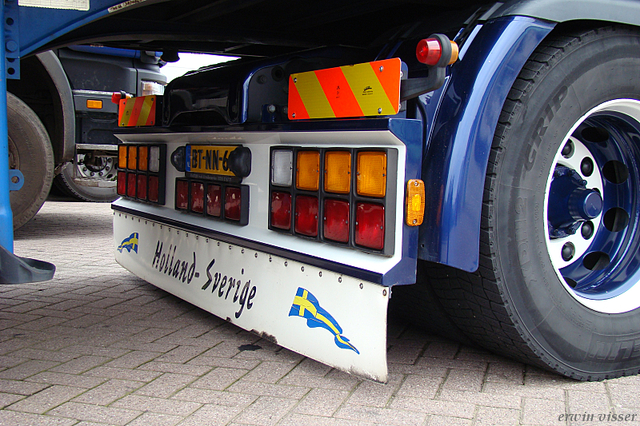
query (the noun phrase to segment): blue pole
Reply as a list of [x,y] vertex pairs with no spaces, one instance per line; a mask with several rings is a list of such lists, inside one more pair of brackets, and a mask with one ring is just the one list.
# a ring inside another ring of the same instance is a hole
[[0,245],[13,254],[13,217],[11,209],[9,193],[9,163],[8,159],[9,153],[8,145],[7,106],[6,71],[5,46],[5,17],[4,0],[0,6],[0,22],[2,26],[0,33]]

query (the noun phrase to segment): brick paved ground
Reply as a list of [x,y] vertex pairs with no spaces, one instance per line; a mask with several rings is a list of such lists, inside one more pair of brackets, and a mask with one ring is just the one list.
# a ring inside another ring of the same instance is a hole
[[112,260],[111,214],[110,205],[49,201],[33,221],[16,233],[16,254],[53,262],[58,270],[52,282],[0,287],[0,425],[300,425],[396,424],[401,425],[526,425],[603,424],[607,421],[575,422],[558,421],[561,414],[635,414],[636,422],[609,422],[623,425],[640,424],[640,376],[595,383],[578,383],[509,360],[425,334],[396,319],[389,327],[390,382],[384,385],[365,381],[335,370],[274,345],[191,306],[131,275]]

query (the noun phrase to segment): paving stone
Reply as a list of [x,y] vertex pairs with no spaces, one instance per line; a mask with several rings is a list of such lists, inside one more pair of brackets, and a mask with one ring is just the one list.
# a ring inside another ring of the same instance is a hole
[[[390,380],[386,385],[369,382],[301,356],[232,325],[137,278],[114,262],[111,222],[113,214],[108,204],[47,201],[35,219],[16,232],[16,251],[22,256],[51,261],[58,266],[52,282],[0,287],[0,425],[94,426],[115,425],[201,426],[212,425],[372,425],[471,426],[513,424],[524,426],[598,424],[594,422],[558,421],[561,414],[578,413],[629,415],[629,421],[614,424],[640,425],[640,375],[591,383],[579,382],[484,351],[430,335],[398,318],[390,317],[387,352]],[[247,344],[261,346],[254,352],[240,349]]]
[[113,407],[105,407],[97,405],[69,402],[51,410],[47,414],[52,416],[88,421],[118,425],[125,425],[133,420],[142,414],[142,412],[133,410]]
[[6,408],[14,411],[27,412],[38,414],[43,414],[55,407],[67,401],[84,392],[86,390],[81,388],[57,385],[53,385],[33,395],[27,397]]
[[236,419],[237,422],[265,426],[275,425],[298,401],[292,399],[278,398],[267,396],[262,396],[240,413]]
[[73,399],[74,402],[106,406],[118,400],[140,388],[144,384],[140,382],[125,380],[113,379],[105,382],[94,388],[89,390]]

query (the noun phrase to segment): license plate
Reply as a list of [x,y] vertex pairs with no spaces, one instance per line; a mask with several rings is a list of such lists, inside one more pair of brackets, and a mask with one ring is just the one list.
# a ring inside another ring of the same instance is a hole
[[238,146],[216,146],[194,145],[186,145],[186,165],[185,169],[187,172],[207,174],[211,175],[236,176],[229,167],[228,161],[230,153],[235,150]]

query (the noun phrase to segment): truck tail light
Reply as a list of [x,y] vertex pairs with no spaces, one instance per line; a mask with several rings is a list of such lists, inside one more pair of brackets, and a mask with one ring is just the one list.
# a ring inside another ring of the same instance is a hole
[[196,213],[204,213],[204,205],[205,201],[204,196],[204,183],[200,182],[190,182],[190,192],[189,211]]
[[180,180],[176,180],[175,201],[175,208],[179,210],[188,210],[189,204],[189,183],[187,180],[183,180],[179,179]]
[[325,154],[325,174],[324,189],[328,192],[343,194],[347,194],[350,192],[351,172],[351,153],[347,151],[327,151]]
[[127,183],[126,172],[122,171],[118,171],[117,174],[117,194],[121,196],[126,196],[127,194],[126,187],[127,189]]
[[138,170],[143,171],[147,171],[148,167],[148,147],[146,146],[140,146],[138,149]]
[[147,183],[148,179],[146,174],[139,174],[138,173],[136,182],[137,192],[137,198],[142,200],[146,200],[147,198]]
[[184,178],[177,178],[175,182],[175,210],[183,210],[213,219],[225,220],[238,225],[247,225],[249,218],[249,186],[241,185],[206,182]]
[[226,187],[225,190],[225,205],[224,203],[225,218],[231,220],[236,221],[240,221],[241,211],[241,193],[240,188],[236,187]]
[[135,173],[127,173],[127,196],[133,198],[135,198],[137,193],[136,189],[137,177]]
[[128,149],[128,157],[127,168],[131,170],[136,170],[137,168],[137,153],[138,147],[134,145],[130,145]]
[[298,196],[295,200],[295,232],[302,235],[314,237],[318,235],[318,198],[310,196]]
[[164,195],[165,182],[164,169],[164,162],[166,147],[161,145],[121,144],[118,148],[118,175],[117,191],[119,196],[164,205]]
[[[396,203],[396,192],[390,184],[396,176],[397,151],[393,149],[333,147],[297,147],[282,146],[272,148],[270,156],[271,164],[269,218],[269,228],[276,231],[367,251],[376,251],[392,255],[393,238],[385,242],[385,227],[390,227],[395,220],[395,209],[390,210],[392,215],[385,214],[386,207]],[[393,176],[390,181],[387,176],[389,166]]]
[[127,167],[127,151],[128,147],[125,145],[119,145],[118,148],[118,168],[122,169],[126,169]]
[[151,146],[149,149],[149,171],[155,173],[159,173],[161,170],[161,160],[163,157],[163,152],[160,146]]
[[216,185],[210,184],[207,188],[207,215],[220,218],[222,210],[221,189],[221,185]]
[[349,241],[349,219],[350,207],[348,202],[340,200],[326,199],[324,205],[324,226],[323,230],[324,238],[337,242],[346,243]]
[[297,156],[296,185],[297,189],[311,191],[317,191],[319,187],[319,179],[320,157],[318,151],[299,151]]
[[386,163],[387,165],[386,153],[378,151],[364,151],[357,154],[357,194],[361,196],[376,197],[380,198],[385,196],[386,190]]
[[384,225],[385,221],[384,208],[382,205],[369,203],[358,203],[356,207],[355,242],[357,245],[376,250],[381,250],[384,246]]
[[293,154],[291,150],[272,150],[271,173],[271,182],[273,185],[284,186],[292,186]]
[[[148,201],[156,203],[160,203],[160,177],[153,175],[148,175]],[[164,202],[161,203],[164,204]]]
[[290,193],[273,191],[271,197],[271,226],[283,230],[289,230],[291,227],[291,221],[292,201]]

